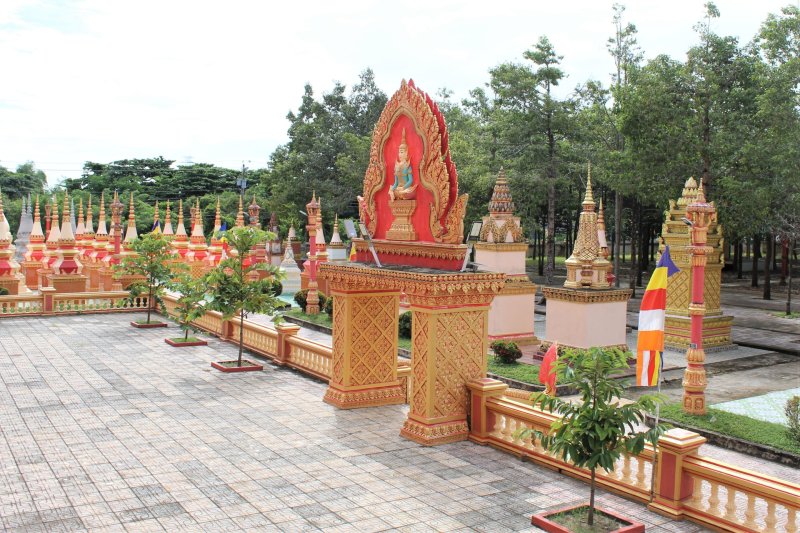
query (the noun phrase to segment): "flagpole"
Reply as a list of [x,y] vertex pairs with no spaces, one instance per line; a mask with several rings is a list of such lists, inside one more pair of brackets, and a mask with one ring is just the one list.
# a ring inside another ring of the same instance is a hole
[[[657,448],[658,440],[654,445],[651,475],[650,494],[650,502],[654,501],[657,456]],[[662,353],[660,360],[659,374],[657,382],[657,394],[661,395],[661,387],[663,375],[664,358]],[[654,428],[658,427],[660,416],[660,402],[656,402],[656,407]]]

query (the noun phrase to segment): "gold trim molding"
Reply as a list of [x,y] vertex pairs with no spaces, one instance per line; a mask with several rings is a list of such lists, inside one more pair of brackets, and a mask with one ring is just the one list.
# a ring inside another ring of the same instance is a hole
[[586,290],[552,287],[543,287],[542,291],[546,299],[583,303],[596,303],[625,301],[629,300],[632,294],[632,290],[628,289],[594,290]]

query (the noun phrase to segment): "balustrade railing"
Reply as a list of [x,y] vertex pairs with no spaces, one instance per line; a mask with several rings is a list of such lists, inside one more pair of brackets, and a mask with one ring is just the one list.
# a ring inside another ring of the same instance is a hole
[[9,316],[42,314],[43,300],[41,295],[19,295],[17,296],[0,296],[0,315]]
[[328,381],[331,376],[332,348],[296,336],[292,336],[287,339],[288,351],[286,361],[288,365]]
[[[755,532],[798,532],[798,509],[800,505],[800,485],[764,475],[696,454],[705,439],[696,434],[683,430],[671,430],[659,441],[655,484],[655,500],[651,502],[650,490],[653,474],[654,449],[648,445],[640,455],[622,455],[611,472],[597,471],[598,485],[641,502],[650,503],[651,509],[676,519],[688,519],[722,531]],[[590,473],[546,452],[534,438],[519,439],[519,429],[530,428],[546,433],[557,416],[533,407],[514,390],[507,396],[507,386],[496,380],[485,379],[470,382],[473,421],[470,430],[470,440],[502,449],[559,470],[577,478],[590,479]]]

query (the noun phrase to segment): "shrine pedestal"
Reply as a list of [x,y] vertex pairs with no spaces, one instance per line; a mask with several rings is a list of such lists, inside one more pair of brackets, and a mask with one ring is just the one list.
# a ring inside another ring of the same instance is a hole
[[[733,321],[733,316],[717,315],[715,316],[703,316],[702,346],[706,350],[720,349],[732,346],[731,330]],[[667,315],[665,319],[665,346],[684,350],[688,348],[691,342],[691,318],[686,316]]]
[[386,235],[387,240],[414,241],[418,238],[411,221],[411,217],[416,209],[416,200],[402,200],[398,199],[390,202],[389,206],[394,217],[391,226]]
[[467,421],[468,392],[466,384],[473,379],[485,376],[488,347],[488,310],[493,298],[503,288],[505,275],[498,273],[450,273],[413,267],[399,267],[391,271],[355,263],[346,264],[320,264],[320,277],[328,280],[334,298],[333,317],[333,371],[325,401],[339,407],[356,407],[404,402],[405,394],[397,379],[397,323],[400,291],[407,295],[412,313],[412,385],[409,414],[400,435],[425,445],[433,445],[465,440],[468,434]]
[[587,349],[591,347],[619,348],[627,351],[626,332],[626,323],[627,303],[631,296],[631,291],[627,289],[589,290],[549,287],[543,287],[543,293],[546,298],[547,320],[546,324],[547,344],[555,342],[564,347]]
[[507,278],[504,287],[491,303],[489,314],[488,336],[490,341],[501,340],[512,341],[519,345],[537,344],[540,340],[534,335],[536,285],[529,281],[526,275],[524,278],[511,277]]
[[4,276],[0,278],[0,288],[4,288],[8,290],[8,295],[16,296],[20,293],[21,287],[24,286],[24,281],[21,276],[17,277],[13,276]]
[[88,278],[86,275],[78,274],[51,274],[47,276],[48,278],[48,286],[53,287],[56,291],[56,293],[79,293],[88,291]]

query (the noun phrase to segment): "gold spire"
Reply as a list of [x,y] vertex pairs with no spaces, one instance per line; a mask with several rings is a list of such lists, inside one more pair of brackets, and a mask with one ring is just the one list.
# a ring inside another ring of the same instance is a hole
[[513,214],[515,208],[509,187],[506,175],[503,167],[501,167],[497,175],[491,199],[489,203],[489,212],[492,214]]
[[106,217],[104,201],[104,192],[102,190],[99,210],[97,236],[107,236]]
[[239,202],[239,206],[237,214],[236,223],[235,222],[236,227],[244,227],[244,217],[243,202],[243,198],[240,194]]
[[130,196],[129,209],[128,228],[126,232],[124,241],[127,243],[130,243],[138,238],[138,233],[136,227],[134,206],[133,193],[131,190]]
[[215,218],[212,237],[221,229],[221,225],[220,204],[220,200],[218,196],[217,198],[216,209],[215,214]]
[[704,191],[703,179],[702,178],[699,180],[699,184],[695,201],[697,203],[707,203]]
[[591,180],[591,162],[588,162],[587,186],[584,199],[582,203],[584,211],[594,211],[594,207],[595,205],[593,197],[592,185]]
[[171,217],[170,200],[166,200],[165,220],[165,224],[171,222]]
[[154,208],[154,219],[153,221],[155,226],[155,224],[158,220],[159,222],[159,209],[158,200],[156,200]]
[[85,234],[90,235],[94,235],[93,217],[92,206],[92,199],[91,194],[89,194],[87,206],[87,209],[85,221]]
[[68,194],[65,194],[64,199],[64,204],[62,216],[62,221],[60,237],[59,242],[69,241],[74,242],[75,238],[72,230],[70,218],[70,212],[69,199]]

